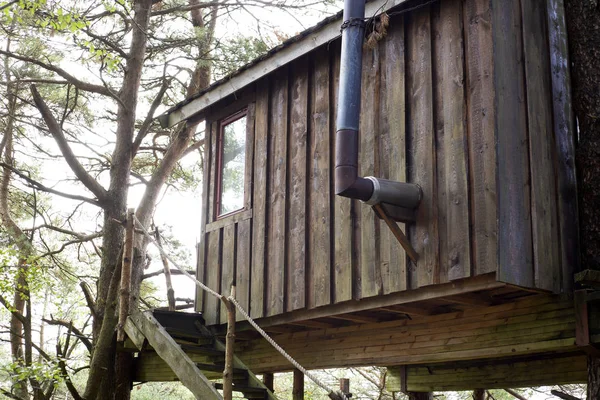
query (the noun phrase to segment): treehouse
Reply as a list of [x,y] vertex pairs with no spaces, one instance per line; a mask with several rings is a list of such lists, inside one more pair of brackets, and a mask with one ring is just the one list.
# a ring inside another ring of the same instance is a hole
[[[574,274],[578,271],[576,188],[573,155],[574,128],[570,109],[566,35],[560,0],[443,0],[435,1],[372,0],[366,4],[365,16],[352,14],[352,1],[346,3],[346,17],[334,16],[305,31],[161,116],[163,125],[206,122],[201,234],[198,250],[197,279],[224,296],[235,286],[235,298],[254,320],[306,369],[371,365],[390,366],[389,388],[398,391],[458,390],[580,382],[586,380],[585,346],[592,340],[583,308],[573,307]],[[161,312],[130,317],[128,333],[139,351],[136,375],[139,381],[182,379],[190,387],[188,373],[214,375],[227,323],[227,307],[215,297],[199,289],[195,314]],[[243,380],[238,389],[248,396],[272,396],[251,373],[271,373],[294,368],[237,313],[236,367]],[[199,399],[215,395],[204,386],[194,392]],[[177,348],[166,355],[161,339]],[[208,340],[214,353],[197,350]],[[184,356],[190,371],[179,372]],[[344,41],[339,37],[343,20]]]

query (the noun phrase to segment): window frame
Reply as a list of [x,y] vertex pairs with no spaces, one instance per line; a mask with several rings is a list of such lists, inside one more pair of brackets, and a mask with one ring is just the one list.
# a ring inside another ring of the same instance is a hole
[[247,106],[223,118],[218,121],[218,129],[216,163],[215,186],[214,211],[213,221],[222,220],[233,215],[238,214],[247,210],[247,198],[248,194],[246,190],[248,166],[247,154],[245,154],[244,167],[244,184],[243,203],[242,207],[224,214],[220,214],[222,202],[223,174],[223,166],[225,133],[224,128],[228,125],[242,118],[246,117],[246,129],[245,136],[244,153],[246,153],[248,143],[248,108]]

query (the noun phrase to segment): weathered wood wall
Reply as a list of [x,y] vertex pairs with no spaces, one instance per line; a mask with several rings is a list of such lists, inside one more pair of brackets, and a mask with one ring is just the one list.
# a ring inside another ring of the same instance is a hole
[[[245,99],[221,102],[208,111],[206,143],[211,145],[205,163],[202,240],[199,246],[198,277],[219,292],[227,293],[235,281],[238,299],[255,318],[403,291],[493,272],[504,282],[558,292],[572,279],[561,271],[561,255],[570,249],[560,245],[556,182],[556,154],[553,134],[552,93],[544,0],[508,1],[505,6],[492,8],[490,0],[445,0],[402,14],[392,15],[387,34],[374,49],[364,49],[359,174],[419,183],[425,193],[414,224],[406,227],[412,244],[421,256],[417,266],[412,263],[386,227],[364,203],[334,196],[333,182],[335,126],[340,46],[338,39],[271,73],[246,90]],[[249,129],[248,210],[225,219],[213,222],[217,122],[228,106],[232,112],[249,104],[254,117]],[[204,312],[208,325],[225,321],[218,302],[199,293],[198,309]]]

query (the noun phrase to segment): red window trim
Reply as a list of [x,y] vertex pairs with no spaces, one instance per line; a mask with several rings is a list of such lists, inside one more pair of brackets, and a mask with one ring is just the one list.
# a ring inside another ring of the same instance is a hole
[[[217,153],[216,189],[214,209],[214,221],[219,220],[240,212],[244,211],[246,207],[245,202],[247,194],[244,190],[244,205],[240,208],[224,214],[220,214],[221,210],[222,184],[223,173],[224,129],[225,126],[242,118],[247,117],[248,111],[246,107],[240,110],[219,121],[218,130]],[[244,168],[247,169],[247,162]]]

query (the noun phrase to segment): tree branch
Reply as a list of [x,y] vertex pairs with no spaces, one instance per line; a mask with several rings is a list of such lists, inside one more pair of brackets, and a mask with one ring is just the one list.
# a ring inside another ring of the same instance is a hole
[[78,200],[86,202],[100,207],[101,205],[98,201],[82,196],[65,193],[48,187],[33,179],[29,177],[25,174],[17,169],[12,167],[6,163],[0,162],[0,167],[7,168],[17,175],[22,179],[26,181],[29,185],[31,187],[44,192],[56,195],[74,200]]
[[165,94],[170,85],[171,81],[170,79],[164,79],[160,89],[157,95],[153,101],[145,119],[133,143],[132,150],[132,157],[134,157],[138,150],[140,146],[142,141],[149,131],[152,124],[154,114],[156,110],[160,105]]
[[80,281],[80,286],[84,295],[87,305],[93,318],[96,318],[97,315],[96,304],[90,289],[86,282],[82,281],[81,283]]
[[1,295],[0,296],[0,302],[15,318],[21,322],[21,323],[26,324],[27,322],[26,318],[20,312],[16,311],[14,307],[11,306],[5,298]]
[[60,126],[54,117],[34,85],[31,85],[31,90],[35,104],[45,121],[49,129],[66,161],[78,179],[97,197],[99,202],[103,204],[108,201],[107,191],[91,176],[79,162],[69,145]]
[[84,345],[91,354],[93,347],[91,342],[88,337],[84,335],[82,331],[77,328],[70,322],[62,320],[50,319],[42,318],[42,322],[43,321],[50,325],[58,326],[62,326],[70,330]]
[[[142,276],[142,280],[143,280],[158,276],[164,273],[164,269],[161,270],[145,274]],[[183,275],[183,271],[182,273],[179,269],[170,269],[171,274],[174,275]],[[194,270],[189,269],[191,270],[187,270],[188,273],[193,274],[197,271]]]
[[113,93],[109,88],[102,85],[93,84],[79,80],[61,68],[43,62],[33,58],[15,54],[0,49],[0,55],[4,55],[8,57],[36,65],[47,70],[54,72],[78,88],[82,90],[99,94],[111,97],[115,97]]

